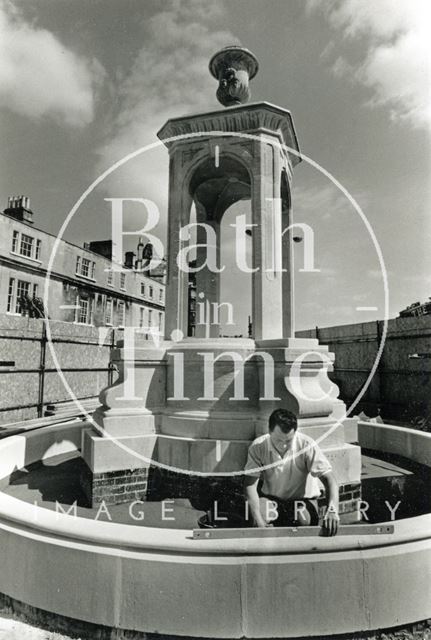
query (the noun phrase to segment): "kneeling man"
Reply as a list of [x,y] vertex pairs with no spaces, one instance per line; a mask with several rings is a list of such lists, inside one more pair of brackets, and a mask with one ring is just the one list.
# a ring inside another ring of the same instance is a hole
[[[245,494],[253,526],[258,527],[271,526],[271,522],[277,526],[318,525],[317,499],[320,493],[318,479],[322,482],[326,491],[327,507],[323,522],[323,526],[327,535],[336,535],[338,528],[338,486],[329,462],[315,441],[307,435],[297,432],[297,418],[292,412],[282,409],[276,409],[269,418],[269,433],[257,438],[250,446],[245,471]],[[258,482],[263,477],[262,498],[258,493]]]

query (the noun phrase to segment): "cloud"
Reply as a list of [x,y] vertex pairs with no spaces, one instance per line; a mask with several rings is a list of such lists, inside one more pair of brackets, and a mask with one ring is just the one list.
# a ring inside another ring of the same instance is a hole
[[[133,66],[125,76],[118,80],[114,89],[117,102],[117,107],[104,127],[108,133],[104,143],[99,150],[99,168],[104,169],[134,150],[157,141],[156,133],[169,118],[219,108],[215,95],[217,85],[208,70],[210,56],[223,46],[239,42],[230,32],[217,27],[218,21],[224,17],[222,3],[214,3],[209,0],[171,0],[162,4],[163,9],[149,18],[143,26],[143,46],[137,55]],[[167,152],[163,147],[153,152],[143,154],[141,158],[127,165],[124,171],[116,173],[105,187],[112,193],[133,193],[154,200],[162,211],[166,209],[167,195]]]
[[372,93],[370,100],[366,103],[368,107],[384,106],[389,107],[391,119],[406,122],[415,128],[428,127],[431,123],[431,3],[427,0],[382,0],[376,3],[362,0],[326,0],[322,3],[315,0],[308,0],[307,4],[309,11],[322,11],[332,28],[343,32],[344,39],[354,41],[360,45],[366,43],[366,51],[354,64],[343,56],[338,56],[331,69],[336,76],[342,75],[369,88]]
[[421,285],[427,287],[431,287],[431,275],[427,273],[419,273],[421,274],[404,275],[400,278],[404,283],[410,285]]
[[[381,268],[372,268],[367,270],[365,275],[372,280],[383,281],[383,272]],[[394,272],[390,269],[386,269],[386,274],[389,280],[396,276],[395,275]]]
[[52,33],[26,22],[11,2],[3,1],[0,5],[0,57],[2,61],[0,69],[0,106],[27,117],[38,120],[47,116],[73,127],[82,127],[93,121],[95,92],[104,75],[103,69],[97,61],[84,59],[65,47]]
[[369,269],[366,273],[366,275],[370,278],[374,280],[381,280],[383,276],[382,275],[382,270],[380,269]]
[[299,220],[304,214],[310,217],[316,216],[328,222],[341,214],[351,211],[352,206],[343,193],[332,183],[322,185],[320,182],[316,185],[294,185],[293,190],[293,201],[295,214],[295,218]]
[[336,77],[342,77],[350,73],[354,74],[354,67],[348,63],[344,57],[339,56],[332,65],[331,69],[333,73]]
[[332,39],[325,47],[319,56],[321,60],[327,60],[333,52],[335,48],[335,43]]

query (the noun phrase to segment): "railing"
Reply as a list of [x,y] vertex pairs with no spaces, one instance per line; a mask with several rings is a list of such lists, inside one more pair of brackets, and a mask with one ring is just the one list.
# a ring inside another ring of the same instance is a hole
[[[380,412],[386,419],[399,421],[417,426],[431,428],[431,395],[429,391],[431,376],[431,315],[419,317],[396,318],[388,320],[384,349],[373,378],[357,408],[358,411],[364,410],[369,416]],[[374,364],[383,337],[384,321],[372,321],[362,323],[329,327],[317,327],[311,330],[297,332],[298,337],[317,338],[321,344],[327,345],[335,355],[334,369],[331,377],[340,389],[340,397],[349,407],[362,390]]]
[[[69,399],[66,394],[63,398],[52,397],[46,386],[47,375],[58,372],[56,367],[47,365],[47,347],[48,339],[45,321],[38,320],[42,325],[39,332],[29,331],[32,335],[25,335],[25,331],[18,326],[7,331],[0,329],[0,343],[1,353],[5,358],[0,360],[0,382],[2,393],[3,406],[0,406],[0,423],[4,420],[5,414],[24,409],[35,409],[36,417],[43,417],[46,404],[54,404]],[[106,373],[106,384],[111,385],[114,380],[115,367],[112,365],[110,355],[116,341],[116,331],[112,330],[108,342],[98,342],[91,336],[60,336],[52,335],[49,341],[53,344],[71,345],[71,350],[67,354],[73,362],[73,349],[79,345],[85,345],[90,348],[107,349],[106,357],[101,358],[108,362],[107,366],[91,366],[91,355],[84,363],[80,362],[61,367],[61,371],[65,374],[82,373]],[[14,385],[20,384],[13,379],[21,374],[37,374],[37,401],[26,402],[26,390],[23,383],[23,401],[19,403],[3,404],[11,396]],[[14,359],[6,357],[11,352],[17,351],[17,346],[8,346],[11,341],[37,343],[39,356],[31,359],[38,362],[38,366],[27,366],[20,362],[19,351]],[[88,395],[78,395],[79,399],[93,397],[100,389]],[[74,331],[79,333],[79,328],[75,326]],[[12,322],[9,317],[8,322]],[[60,323],[64,326],[68,324]]]

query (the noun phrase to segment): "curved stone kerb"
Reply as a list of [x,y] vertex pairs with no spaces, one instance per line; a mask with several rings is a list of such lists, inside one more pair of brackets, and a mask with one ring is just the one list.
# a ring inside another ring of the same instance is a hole
[[[188,554],[193,553],[211,555],[234,554],[240,557],[249,554],[313,554],[377,548],[431,540],[431,514],[381,524],[394,524],[394,534],[346,536],[338,536],[334,538],[284,538],[213,540],[192,540],[189,530],[160,529],[98,521],[58,513],[26,503],[0,492],[0,528],[7,522],[13,522],[25,530],[29,528],[42,534],[54,534],[61,537],[116,547],[133,547],[142,551],[158,551],[162,553],[179,552]],[[89,426],[80,422],[69,425],[50,426],[17,436],[11,436],[0,441],[0,478],[9,475],[14,468],[30,464],[40,459],[40,451],[49,451],[53,444],[60,441],[67,451],[76,449],[73,443],[80,441],[80,432]],[[431,453],[431,435],[415,432],[410,429],[384,425],[388,440],[393,429],[411,440],[418,439],[417,448]],[[359,423],[359,427],[369,434],[374,430],[380,435],[381,424]]]

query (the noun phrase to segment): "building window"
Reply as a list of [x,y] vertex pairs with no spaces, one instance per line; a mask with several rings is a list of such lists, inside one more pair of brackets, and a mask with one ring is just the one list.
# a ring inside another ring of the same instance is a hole
[[161,312],[159,312],[159,331],[162,331],[163,319],[163,313]]
[[163,302],[163,289],[160,289],[159,292],[159,302]]
[[14,230],[12,237],[12,252],[27,258],[38,260],[40,259],[41,245],[41,240],[35,240],[35,238],[24,233]]
[[83,275],[85,277],[89,277],[90,275],[90,261],[88,258],[84,258],[82,259],[81,268],[81,275]]
[[12,246],[12,252],[16,253],[18,248],[18,244],[19,232],[17,231],[13,231]]
[[30,282],[19,280],[17,282],[16,294],[16,298],[15,313],[20,314],[22,313],[22,306],[23,298],[27,298],[29,296],[30,286]]
[[110,286],[114,285],[113,284],[113,270],[111,269],[110,268],[107,272],[107,284]]
[[113,315],[113,301],[111,298],[107,298],[106,302],[105,315],[105,324],[110,325],[112,325]]
[[141,328],[145,326],[145,309],[144,307],[140,307],[140,308],[139,327]]
[[25,234],[21,234],[20,253],[22,255],[26,257],[32,257],[33,249],[34,238]]
[[126,275],[125,273],[121,273],[120,278],[120,287],[121,289],[125,289],[126,288],[125,285]]
[[22,314],[25,309],[27,309],[30,299],[36,297],[38,292],[38,285],[33,283],[32,290],[32,296],[30,295],[31,287],[31,282],[20,280],[16,281],[14,278],[10,278],[9,281],[7,303],[7,313]]
[[153,297],[153,287],[151,286],[149,286],[149,298],[152,299]]
[[118,310],[118,317],[119,325],[117,326],[125,326],[125,306],[124,302],[120,301],[117,308]]
[[30,289],[30,282],[19,280],[17,281],[16,302],[16,306],[15,310],[17,314],[22,312],[22,297],[28,297]]
[[84,257],[77,256],[76,267],[76,274],[86,278],[93,279],[94,281],[95,269],[95,262],[93,262],[89,259]]
[[141,296],[145,296],[145,283],[141,283]]
[[148,311],[148,327],[151,327],[152,325],[152,311],[150,308]]
[[9,313],[13,312],[14,306],[14,298],[15,286],[15,282],[14,278],[10,278],[9,281],[8,295],[7,304],[7,312]]
[[79,324],[92,324],[92,303],[91,299],[87,298],[82,298],[79,296],[77,296],[76,305],[76,317],[75,322]]

